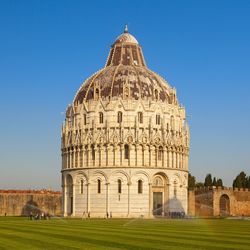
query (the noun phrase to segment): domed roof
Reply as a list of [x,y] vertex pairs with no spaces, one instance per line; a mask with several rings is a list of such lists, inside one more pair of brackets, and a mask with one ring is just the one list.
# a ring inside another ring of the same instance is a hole
[[90,100],[96,100],[100,99],[105,100],[109,100],[121,98],[123,99],[144,100],[158,100],[169,103],[172,103],[173,98],[172,93],[172,89],[164,79],[149,69],[147,67],[143,55],[142,50],[134,36],[128,33],[128,30],[126,26],[124,33],[120,35],[112,46],[105,67],[87,79],[80,88],[74,99],[74,104],[77,105]]
[[122,34],[116,39],[115,43],[125,43],[123,42],[129,43],[133,43],[138,44],[138,42],[135,37],[128,33],[124,33]]
[[128,27],[126,24],[125,29],[123,34],[122,34],[116,39],[115,43],[133,43],[138,44],[138,42],[134,36],[129,33],[128,32]]

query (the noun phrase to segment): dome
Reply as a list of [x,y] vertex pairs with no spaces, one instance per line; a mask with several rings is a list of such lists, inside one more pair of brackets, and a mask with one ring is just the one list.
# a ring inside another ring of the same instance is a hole
[[86,80],[80,88],[75,97],[74,102],[75,105],[91,100],[97,99],[108,100],[121,98],[125,99],[140,100],[138,99],[149,100],[159,100],[163,102],[172,103],[174,98],[172,94],[173,90],[170,86],[164,79],[154,72],[147,68],[145,60],[141,49],[135,37],[131,35],[126,26],[124,33],[119,36],[111,47],[109,55],[105,67]]
[[107,67],[96,73],[86,80],[76,95],[74,103],[79,104],[92,99],[97,99],[101,98],[103,100],[118,99],[116,98],[139,100],[139,99],[148,100],[159,100],[164,102],[171,103],[171,90],[169,86],[165,80],[156,74],[145,67],[137,67],[130,65],[120,65],[118,66],[111,66]]

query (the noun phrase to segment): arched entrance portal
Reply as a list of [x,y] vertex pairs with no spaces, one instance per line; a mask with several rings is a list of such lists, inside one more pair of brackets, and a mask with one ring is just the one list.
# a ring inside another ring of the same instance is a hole
[[67,209],[66,213],[67,215],[71,215],[73,212],[73,204],[74,206],[73,201],[73,180],[71,176],[72,175],[67,175],[66,178],[66,193],[67,205],[66,209]]
[[224,194],[220,197],[220,215],[223,216],[229,216],[230,214],[230,200],[228,195]]
[[153,179],[152,188],[153,209],[153,211],[152,212],[154,216],[164,216],[168,214],[168,209],[166,205],[168,200],[168,184],[167,177],[164,175],[160,174],[156,174]]

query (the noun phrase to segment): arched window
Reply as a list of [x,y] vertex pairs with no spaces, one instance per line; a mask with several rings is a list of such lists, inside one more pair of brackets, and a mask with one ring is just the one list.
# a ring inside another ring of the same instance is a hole
[[117,120],[118,123],[122,123],[122,112],[119,111],[118,113]]
[[124,157],[125,159],[129,159],[129,147],[126,143],[124,147]]
[[138,112],[138,119],[139,123],[143,123],[143,113],[142,112]]
[[156,116],[156,124],[159,125],[160,125],[160,115],[158,113]]
[[95,160],[95,148],[93,144],[91,146],[91,150],[92,160]]
[[98,100],[99,98],[99,88],[96,88],[95,91],[95,100]]
[[98,179],[97,188],[97,192],[100,193],[101,193],[101,181],[102,180]]
[[158,100],[158,91],[159,90],[155,89],[155,99]]
[[83,180],[81,180],[80,183],[80,194],[83,194]]
[[122,183],[120,179],[118,179],[118,193],[121,194],[122,192]]
[[72,159],[70,160],[72,160],[71,164],[71,168],[75,167],[73,166],[74,164],[75,155],[74,154],[73,147],[72,149],[71,155]]
[[102,124],[103,122],[103,113],[101,111],[99,114],[99,123]]
[[171,130],[174,130],[175,128],[174,120],[174,116],[171,116],[170,121]]
[[138,180],[138,193],[141,194],[143,193],[143,184],[142,180]]
[[162,161],[160,160],[162,160],[163,152],[163,148],[160,146],[158,150],[158,160]]
[[75,152],[75,167],[79,166],[78,165],[78,149],[76,149]]
[[70,153],[71,155],[70,151],[70,149],[67,153],[67,157],[68,163],[67,164],[67,168],[68,168],[72,167],[70,165]]
[[85,126],[87,122],[87,118],[85,113],[83,116],[84,124]]
[[79,167],[82,167],[83,165],[83,154],[82,145],[80,148],[80,156],[79,163]]

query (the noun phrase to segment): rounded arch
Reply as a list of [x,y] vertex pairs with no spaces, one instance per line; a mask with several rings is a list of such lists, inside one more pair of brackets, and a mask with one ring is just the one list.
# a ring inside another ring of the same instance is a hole
[[85,184],[89,182],[88,181],[87,178],[83,175],[76,175],[75,178],[75,184],[77,184],[81,183],[82,180]]
[[167,174],[161,171],[154,173],[151,178],[151,182],[153,183],[154,179],[156,176],[160,176],[163,177],[163,178],[167,185],[168,183],[169,185],[169,178]]
[[74,179],[77,180],[80,178],[85,178],[88,183],[89,179],[86,173],[82,171],[76,171],[78,172],[74,173]]
[[66,186],[73,185],[73,176],[69,173],[67,173],[64,177],[64,185]]
[[164,180],[162,176],[160,175],[155,175],[153,181],[152,185],[154,186],[158,186],[156,187],[160,186],[164,186]]
[[223,216],[229,216],[230,214],[230,199],[228,195],[226,194],[224,194],[220,196],[219,204],[220,210],[220,215]]
[[117,174],[121,174],[125,176],[127,182],[130,182],[130,177],[125,171],[121,170],[116,170],[112,172],[111,173],[108,177],[110,179]]
[[151,181],[152,187],[151,191],[152,193],[152,214],[155,216],[163,216],[167,214],[168,214],[169,205],[168,200],[169,202],[169,187],[168,182],[169,184],[169,179],[167,175],[164,171],[156,171],[152,176],[152,183]]
[[150,182],[150,177],[148,173],[142,170],[138,170],[140,171],[136,171],[133,175],[132,173],[131,179],[137,176],[138,175],[142,174],[143,175],[146,177],[148,182]]
[[92,179],[97,176],[99,175],[103,176],[106,182],[108,182],[108,175],[107,177],[106,173],[102,172],[104,171],[97,170],[95,171],[94,171],[91,179]]

